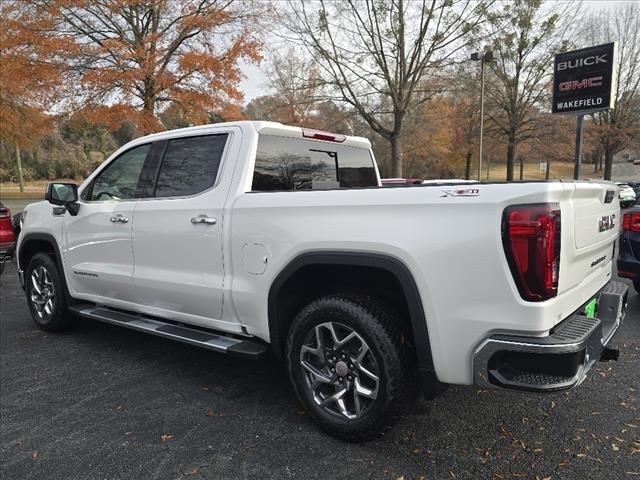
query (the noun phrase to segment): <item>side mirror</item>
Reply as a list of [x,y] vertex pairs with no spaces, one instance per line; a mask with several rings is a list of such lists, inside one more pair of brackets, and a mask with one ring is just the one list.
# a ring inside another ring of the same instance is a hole
[[49,183],[46,188],[45,195],[45,200],[54,205],[65,206],[71,215],[77,215],[79,209],[78,198],[78,187],[76,184],[68,183]]

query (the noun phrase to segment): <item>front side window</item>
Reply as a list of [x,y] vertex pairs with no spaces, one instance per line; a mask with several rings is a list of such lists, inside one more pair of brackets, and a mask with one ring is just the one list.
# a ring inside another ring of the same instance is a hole
[[324,190],[329,189],[370,187],[378,185],[373,159],[369,150],[345,145],[265,135],[260,135],[258,143],[253,181],[252,191]]
[[155,194],[156,197],[188,196],[199,193],[212,187],[215,182],[222,158],[228,134],[212,135],[181,138],[170,140],[168,144],[160,167]]
[[94,201],[123,200],[131,199],[135,198],[140,175],[142,171],[146,157],[150,147],[150,143],[129,149],[114,160],[102,171],[95,177],[91,191],[90,200]]

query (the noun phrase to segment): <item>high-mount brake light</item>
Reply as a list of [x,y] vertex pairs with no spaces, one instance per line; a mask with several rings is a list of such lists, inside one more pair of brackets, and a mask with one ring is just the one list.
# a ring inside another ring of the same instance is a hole
[[626,231],[640,232],[640,213],[624,213],[622,225],[622,229]]
[[302,134],[304,138],[334,142],[338,143],[342,143],[346,140],[346,136],[341,134],[334,134],[322,131],[302,128]]
[[531,204],[513,206],[506,208],[503,215],[502,235],[504,248],[513,277],[521,296],[525,300],[535,302],[544,301],[556,296],[558,287],[561,240],[561,213],[558,204]]

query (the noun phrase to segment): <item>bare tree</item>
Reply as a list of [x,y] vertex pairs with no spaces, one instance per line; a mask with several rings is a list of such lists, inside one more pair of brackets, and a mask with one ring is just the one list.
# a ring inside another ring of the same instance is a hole
[[589,43],[596,44],[617,41],[616,94],[614,108],[593,114],[596,130],[596,137],[604,157],[604,178],[610,180],[612,176],[613,156],[631,145],[640,135],[640,5],[631,2],[619,6],[614,10],[601,11],[590,18],[584,36]]
[[353,129],[348,124],[348,120],[355,115],[352,109],[343,108],[335,102],[326,98],[318,68],[314,61],[301,55],[294,48],[290,47],[282,52],[275,50],[269,52],[269,63],[265,69],[266,76],[270,94],[255,98],[244,108],[244,114],[248,119],[277,121],[290,125],[328,130],[332,129],[344,133],[353,133]]
[[488,117],[500,135],[506,137],[507,182],[513,180],[517,147],[520,142],[541,135],[544,125],[539,122],[545,119],[538,113],[549,108],[549,89],[547,88],[553,74],[552,67],[555,54],[568,48],[568,43],[565,39],[572,24],[570,20],[571,12],[576,11],[576,2],[555,2],[552,7],[541,0],[515,0],[501,4],[501,10],[490,13],[487,29],[492,38],[491,47],[497,57],[496,61],[490,64],[493,77],[488,83],[487,93],[494,107],[489,110]]
[[322,87],[318,68],[313,61],[299,55],[291,46],[283,55],[274,50],[270,56],[271,60],[266,73],[268,84],[277,102],[277,107],[287,124],[303,126],[309,122],[317,103],[322,96]]
[[392,0],[388,2],[373,0],[346,0],[307,2],[300,0],[289,0],[291,14],[283,20],[289,40],[305,47],[321,68],[321,73],[326,85],[334,90],[337,99],[350,105],[366,122],[375,131],[390,143],[393,176],[403,176],[402,150],[403,124],[409,111],[432,96],[442,84],[437,81],[439,71],[452,62],[456,55],[472,41],[471,33],[484,21],[486,10],[493,0],[426,0],[418,1]]

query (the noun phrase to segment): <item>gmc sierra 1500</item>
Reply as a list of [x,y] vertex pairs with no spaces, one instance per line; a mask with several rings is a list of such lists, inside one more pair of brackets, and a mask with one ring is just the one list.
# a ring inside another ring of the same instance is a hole
[[27,206],[18,245],[19,272],[35,324],[47,331],[68,327],[71,315],[103,321],[241,357],[260,358],[269,349],[285,359],[293,387],[310,416],[330,433],[353,442],[381,435],[407,409],[420,388],[431,399],[449,383],[531,391],[563,390],[579,384],[595,361],[617,357],[617,350],[607,346],[625,314],[627,287],[611,280],[614,245],[619,227],[620,212],[615,184],[577,181],[455,184],[442,183],[384,189],[367,139],[296,128],[268,122],[237,122],[173,130],[136,139],[115,152],[81,185],[49,184],[45,201]]

